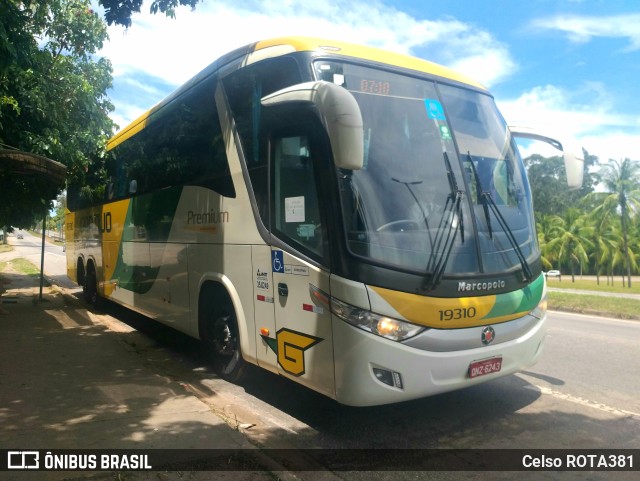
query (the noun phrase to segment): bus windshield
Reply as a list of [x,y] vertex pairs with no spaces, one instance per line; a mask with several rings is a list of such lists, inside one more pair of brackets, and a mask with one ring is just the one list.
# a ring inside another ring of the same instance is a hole
[[364,164],[361,170],[337,170],[342,210],[349,250],[366,261],[408,271],[434,274],[441,262],[444,274],[469,275],[502,273],[527,267],[539,254],[535,233],[529,188],[522,162],[504,121],[490,96],[481,92],[415,77],[343,62],[317,61],[315,67],[317,78],[341,85],[353,94],[361,109],[364,127]]

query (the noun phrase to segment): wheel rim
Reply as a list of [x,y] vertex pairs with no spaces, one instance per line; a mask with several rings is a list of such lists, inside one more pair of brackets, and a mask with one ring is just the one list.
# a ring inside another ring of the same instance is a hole
[[228,375],[234,370],[240,359],[240,354],[238,349],[236,349],[233,353],[226,361],[222,370],[223,374]]
[[217,319],[214,324],[213,329],[212,343],[214,348],[214,352],[218,357],[228,359],[227,362],[231,362],[238,352],[237,340],[237,336],[235,333],[235,324],[231,316],[225,316]]

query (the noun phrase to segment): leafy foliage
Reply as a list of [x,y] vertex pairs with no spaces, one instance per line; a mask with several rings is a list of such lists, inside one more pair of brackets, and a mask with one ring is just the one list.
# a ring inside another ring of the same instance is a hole
[[[109,25],[117,24],[127,27],[131,26],[131,18],[132,14],[140,12],[143,0],[99,0],[99,4],[105,8],[105,19]],[[150,12],[154,14],[160,11],[164,13],[171,18],[175,18],[175,8],[180,5],[185,6],[189,6],[193,9],[200,0],[155,0],[151,3]]]
[[567,190],[566,176],[562,157],[545,158],[536,154],[525,159],[530,184],[532,188],[533,204],[537,215],[564,215],[568,207],[576,205],[599,184],[599,173],[590,172],[597,162],[598,158],[585,152],[585,172],[583,185],[580,189],[573,191]]
[[[573,274],[577,271],[596,275],[599,283],[599,276],[604,273],[612,283],[614,273],[626,276],[626,285],[631,288],[631,274],[638,271],[638,260],[640,256],[640,162],[627,159],[620,161],[610,160],[607,164],[599,165],[596,158],[587,154],[586,158],[594,173],[585,172],[585,184],[581,190],[571,193],[566,188],[561,159],[557,157],[546,159],[536,155],[526,159],[534,201],[539,241],[543,255],[542,262],[546,269],[560,268]],[[594,186],[599,183],[602,187],[595,192]]]
[[[0,21],[0,143],[21,150],[45,156],[67,165],[69,179],[80,179],[101,163],[107,138],[113,133],[114,125],[108,116],[113,107],[105,93],[112,83],[111,64],[107,59],[93,57],[107,38],[106,24],[90,7],[90,0],[56,0],[36,1],[0,0],[2,14]],[[3,188],[0,192],[0,224],[15,225],[29,225],[33,218],[40,218],[45,207],[56,194],[50,185],[40,185],[39,181],[26,177],[19,179],[4,167],[0,172]]]
[[619,250],[619,258],[623,260],[629,286],[631,282],[631,269],[637,269],[635,254],[632,248],[633,243],[629,242],[629,234],[633,232],[634,216],[636,224],[640,209],[640,162],[627,159],[621,161],[611,160],[601,169],[603,182],[606,189],[604,193],[594,193],[591,197],[597,197],[601,200],[593,213],[604,218],[614,215],[619,218],[622,236],[622,244]]

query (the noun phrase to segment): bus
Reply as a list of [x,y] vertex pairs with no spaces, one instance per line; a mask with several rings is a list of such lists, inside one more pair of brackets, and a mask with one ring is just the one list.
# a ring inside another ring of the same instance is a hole
[[107,298],[207,343],[217,375],[239,383],[250,363],[292,380],[347,405],[366,406],[399,402],[471,386],[522,370],[535,362],[542,352],[545,333],[546,291],[528,181],[514,136],[544,140],[563,150],[570,188],[580,185],[583,160],[553,137],[525,128],[509,129],[486,88],[474,80],[425,60],[368,47],[317,38],[293,37],[260,41],[224,55],[109,140],[106,157],[89,169],[84,178],[68,186],[68,213],[66,217],[68,276],[80,285],[91,303]]

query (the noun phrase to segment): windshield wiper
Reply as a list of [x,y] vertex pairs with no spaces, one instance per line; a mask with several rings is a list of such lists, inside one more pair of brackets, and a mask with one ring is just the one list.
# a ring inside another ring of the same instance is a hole
[[[427,290],[432,290],[438,285],[442,278],[455,241],[458,229],[460,229],[462,242],[464,242],[464,228],[461,204],[463,193],[459,188],[448,155],[444,150],[443,156],[447,173],[447,177],[450,189],[438,227],[434,246],[431,252],[427,265],[427,270],[432,273],[429,283],[425,286]],[[442,248],[440,255],[436,258],[436,253]]]
[[515,251],[521,265],[523,272],[523,282],[533,279],[533,275],[529,265],[512,231],[501,213],[490,192],[484,190],[481,184],[480,179],[472,159],[470,152],[467,152],[467,159],[470,165],[476,182],[478,202],[482,203],[490,238],[493,239],[493,232],[492,230],[489,209],[493,212],[507,238]]

